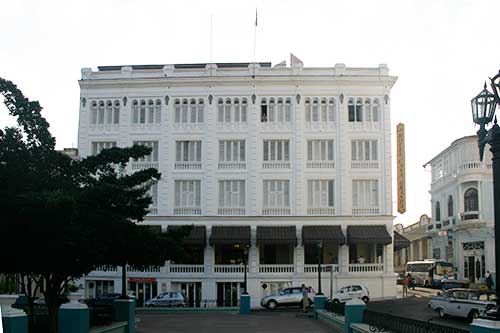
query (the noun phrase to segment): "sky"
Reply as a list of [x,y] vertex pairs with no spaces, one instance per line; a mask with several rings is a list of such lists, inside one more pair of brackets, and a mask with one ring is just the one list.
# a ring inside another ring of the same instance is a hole
[[[409,224],[416,222],[423,213],[430,215],[430,171],[422,166],[458,138],[476,133],[470,110],[470,99],[481,91],[484,81],[500,69],[500,44],[496,38],[500,1],[496,0],[365,0],[331,0],[325,1],[265,0],[193,1],[114,0],[58,1],[0,0],[0,76],[14,82],[31,100],[39,100],[59,148],[77,146],[80,69],[86,67],[96,68],[101,65],[160,64],[210,62],[212,53],[212,62],[251,62],[254,58],[254,28],[256,7],[258,12],[256,60],[277,63],[289,59],[290,52],[300,58],[306,67],[333,66],[337,63],[344,63],[349,67],[375,67],[382,63],[388,64],[390,74],[399,77],[391,93],[392,130],[394,135],[396,124],[402,122],[406,128],[406,165],[407,213],[397,214],[395,183],[393,192],[395,223]],[[0,107],[0,128],[14,124],[5,107]],[[393,165],[394,181],[396,151],[393,138]]]

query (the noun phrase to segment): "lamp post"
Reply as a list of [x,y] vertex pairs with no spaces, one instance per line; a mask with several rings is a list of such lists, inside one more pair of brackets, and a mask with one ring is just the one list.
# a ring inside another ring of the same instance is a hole
[[[477,130],[480,160],[483,161],[484,149],[487,142],[490,146],[490,150],[492,154],[493,183],[494,191],[493,195],[494,203],[494,225],[495,247],[496,294],[496,308],[488,312],[490,315],[494,315],[500,321],[500,276],[499,272],[500,266],[500,208],[499,204],[500,196],[500,128],[497,123],[495,112],[497,105],[500,104],[500,71],[497,75],[490,79],[492,89],[494,94],[488,91],[486,83],[484,85],[484,89],[475,97],[471,101],[473,121],[481,127]],[[486,127],[494,118],[494,125],[487,131]]]
[[317,245],[318,251],[318,291],[317,295],[323,295],[321,285],[321,269],[323,250],[323,243],[322,241],[318,241],[316,245]]
[[244,290],[243,295],[248,295],[247,286],[247,274],[248,256],[250,244],[246,244],[244,248],[244,259],[243,257],[244,265]]

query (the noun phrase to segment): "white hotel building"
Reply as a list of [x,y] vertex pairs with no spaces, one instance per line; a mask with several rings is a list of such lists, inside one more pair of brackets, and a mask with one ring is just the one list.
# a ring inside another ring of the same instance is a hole
[[[343,63],[327,68],[305,68],[301,63],[271,67],[270,63],[222,63],[99,67],[97,71],[82,68],[78,149],[82,157],[97,153],[104,148],[142,143],[153,147],[153,153],[143,160],[130,162],[130,171],[155,166],[162,174],[162,180],[152,188],[153,204],[144,224],[160,226],[164,230],[172,226],[195,225],[186,246],[193,259],[180,263],[168,262],[163,266],[140,271],[129,267],[127,287],[137,293],[139,307],[146,300],[162,291],[184,291],[190,305],[237,306],[243,283],[243,255],[248,247],[248,290],[252,298],[252,306],[258,306],[261,297],[285,286],[307,284],[318,290],[318,244],[322,244],[322,290],[327,295],[345,284],[362,283],[369,288],[372,298],[395,297],[395,279],[393,271],[393,232],[391,166],[390,90],[398,78],[390,76],[386,64],[373,68],[348,68]],[[87,296],[109,291],[121,291],[120,268],[103,267],[83,278]]]

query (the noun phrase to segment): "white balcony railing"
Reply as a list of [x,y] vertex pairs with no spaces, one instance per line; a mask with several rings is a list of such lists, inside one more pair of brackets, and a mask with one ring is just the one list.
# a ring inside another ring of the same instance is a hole
[[335,163],[334,161],[324,160],[319,160],[317,161],[307,161],[306,166],[308,168],[331,169],[335,168]]
[[307,215],[316,216],[326,216],[335,215],[335,208],[333,207],[321,207],[317,208],[307,208]]
[[469,212],[464,212],[460,213],[460,216],[462,221],[473,220],[478,220],[480,216],[480,215],[479,211],[467,211]]
[[161,271],[161,267],[159,266],[151,266],[143,268],[131,266],[127,266],[127,272],[149,273],[158,273]]
[[242,170],[246,169],[246,162],[244,161],[239,162],[229,161],[222,161],[218,163],[218,169],[221,170]]
[[158,215],[158,208],[156,207],[149,207],[148,210],[148,214],[146,215],[150,216],[154,216]]
[[290,161],[264,161],[262,165],[262,168],[265,169],[290,169]]
[[352,215],[378,215],[379,213],[379,208],[377,207],[368,207],[364,208],[360,207],[356,207],[352,208]]
[[458,168],[459,171],[463,171],[471,169],[477,169],[482,168],[482,163],[478,161],[474,161],[476,162],[465,162],[459,165]]
[[95,268],[93,272],[105,272],[103,273],[112,272],[117,272],[118,269],[117,266],[113,265],[100,265]]
[[245,214],[245,208],[218,208],[218,215],[223,216],[244,216]]
[[374,169],[378,168],[378,161],[352,161],[351,164],[351,168],[354,169]]
[[174,208],[174,215],[182,216],[201,215],[201,208],[197,207],[180,207],[178,208]]
[[134,171],[138,170],[142,170],[152,168],[158,169],[158,165],[159,165],[157,161],[135,161],[131,163],[131,169]]
[[[339,272],[339,267],[340,266],[331,264],[329,265],[321,265],[321,271],[327,273],[325,272],[330,272],[333,270],[334,274],[335,272]],[[304,272],[307,273],[318,273],[318,265],[316,264],[307,264],[305,265],[304,266]]]
[[381,263],[365,263],[363,264],[349,264],[349,272],[363,273],[366,272],[382,272],[383,270],[383,264]]
[[[236,274],[243,273],[244,271],[244,265],[214,265],[214,273],[219,273]],[[247,267],[247,274],[248,272],[248,265]]]
[[291,212],[290,208],[263,208],[262,211],[262,215],[265,216],[286,216],[291,214]]
[[176,264],[172,264],[174,265],[169,265],[169,273],[204,273],[204,265],[198,265]]
[[292,264],[260,264],[259,267],[259,273],[293,273],[294,271],[294,265]]
[[174,167],[177,170],[201,170],[202,168],[202,162],[200,161],[176,161]]

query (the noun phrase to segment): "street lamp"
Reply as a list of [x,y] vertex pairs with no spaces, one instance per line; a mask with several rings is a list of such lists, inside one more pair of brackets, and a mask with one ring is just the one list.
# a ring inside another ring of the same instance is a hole
[[247,272],[248,256],[250,244],[246,244],[244,248],[244,259],[243,257],[244,263],[244,290],[243,295],[248,295],[247,286]]
[[317,295],[323,295],[321,285],[321,267],[323,251],[323,243],[322,241],[318,241],[316,244],[318,249],[318,291]]
[[[500,276],[499,272],[500,266],[500,208],[499,204],[500,196],[500,128],[497,123],[496,117],[494,118],[496,107],[500,102],[500,71],[497,75],[490,79],[491,85],[494,94],[488,91],[486,83],[484,85],[484,89],[475,97],[471,101],[473,121],[481,127],[477,132],[479,152],[481,162],[483,159],[486,142],[490,145],[490,150],[492,154],[493,183],[494,191],[494,225],[495,247],[496,294],[496,308],[487,313],[496,316],[498,321],[500,318]],[[486,127],[494,119],[494,125],[487,131]]]

